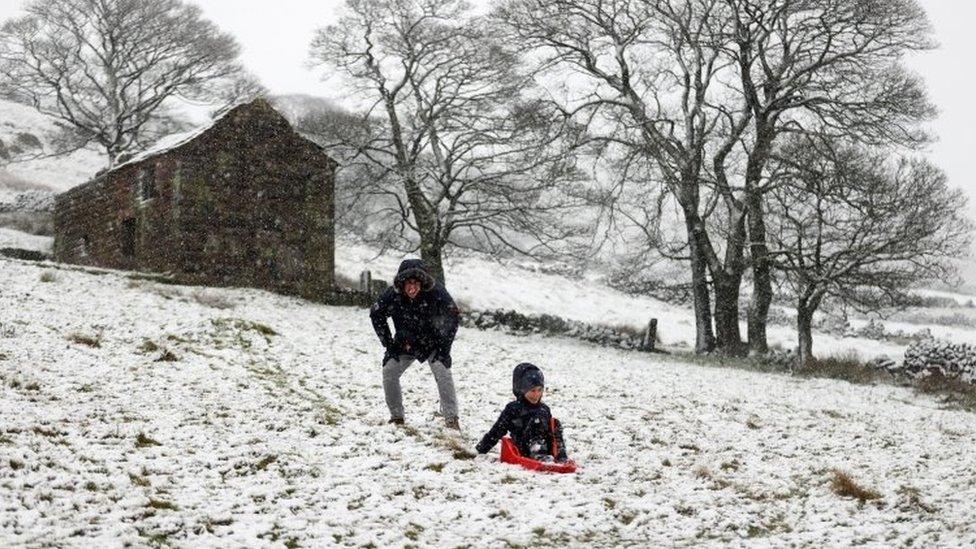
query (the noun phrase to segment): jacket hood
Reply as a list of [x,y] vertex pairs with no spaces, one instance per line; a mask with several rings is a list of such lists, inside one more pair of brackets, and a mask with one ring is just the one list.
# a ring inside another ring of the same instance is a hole
[[408,259],[401,262],[393,282],[393,286],[397,291],[402,293],[404,284],[407,280],[412,278],[420,281],[422,291],[426,291],[430,290],[434,287],[435,281],[433,277],[429,274],[423,261],[419,259]]
[[518,364],[513,371],[513,392],[517,398],[521,399],[527,391],[536,386],[545,386],[543,374],[539,368],[533,364],[527,362]]

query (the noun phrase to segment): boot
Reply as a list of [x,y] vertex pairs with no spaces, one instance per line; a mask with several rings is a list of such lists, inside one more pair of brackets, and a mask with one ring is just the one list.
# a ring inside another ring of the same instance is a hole
[[446,418],[445,423],[448,428],[460,431],[460,427],[458,418],[454,418],[452,419],[447,419]]
[[406,423],[405,422],[404,418],[398,418],[394,417],[389,419],[387,423],[389,424],[398,425],[403,425]]

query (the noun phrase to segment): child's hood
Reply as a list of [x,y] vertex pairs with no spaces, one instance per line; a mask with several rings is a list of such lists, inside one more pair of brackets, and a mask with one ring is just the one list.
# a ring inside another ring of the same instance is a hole
[[513,392],[517,398],[521,398],[527,391],[536,386],[545,386],[543,374],[539,368],[533,364],[525,362],[517,365],[513,371]]

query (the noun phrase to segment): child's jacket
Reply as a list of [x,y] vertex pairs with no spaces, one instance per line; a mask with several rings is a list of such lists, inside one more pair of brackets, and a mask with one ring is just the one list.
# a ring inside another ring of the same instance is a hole
[[540,454],[555,456],[556,461],[565,461],[567,457],[560,422],[552,418],[550,410],[544,403],[532,404],[523,397],[520,397],[506,406],[493,426],[484,436],[476,448],[479,453],[486,453],[492,449],[505,434],[509,434],[523,456],[530,457]]

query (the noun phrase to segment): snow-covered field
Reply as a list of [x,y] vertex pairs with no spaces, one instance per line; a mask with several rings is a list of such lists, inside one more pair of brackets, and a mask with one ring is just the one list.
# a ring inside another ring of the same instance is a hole
[[[456,344],[454,373],[462,406],[462,437],[452,437],[433,416],[437,395],[429,371],[415,366],[404,377],[408,427],[389,427],[380,387],[379,350],[364,310],[323,306],[259,291],[162,286],[113,273],[94,275],[0,258],[0,546],[146,546],[385,546],[624,545],[655,546],[972,546],[976,541],[976,463],[972,459],[976,423],[971,413],[943,410],[932,400],[903,389],[694,366],[656,355],[613,351],[565,340],[461,330]],[[542,366],[549,382],[546,400],[565,425],[570,455],[583,465],[576,475],[542,475],[499,463],[496,453],[467,460],[453,446],[472,447],[510,397],[510,368],[524,359]],[[838,496],[829,489],[833,469],[841,469],[882,498],[865,504]]]
[[0,248],[16,248],[47,253],[51,253],[53,244],[53,238],[44,236],[34,235],[11,229],[0,227]]

